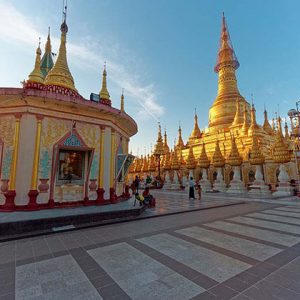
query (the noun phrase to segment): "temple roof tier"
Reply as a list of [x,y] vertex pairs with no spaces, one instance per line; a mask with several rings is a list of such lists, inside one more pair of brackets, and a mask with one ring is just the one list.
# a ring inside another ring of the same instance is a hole
[[225,159],[221,152],[219,145],[219,141],[217,140],[214,153],[212,157],[212,163],[214,167],[223,167],[225,164]]
[[235,137],[233,136],[231,140],[231,150],[229,155],[227,159],[226,158],[226,163],[232,166],[238,166],[242,164],[242,158],[239,153],[236,143]]
[[199,166],[201,168],[208,168],[210,165],[210,160],[208,158],[205,147],[205,145],[203,142],[201,153],[199,158],[197,162],[197,166]]
[[186,161],[186,165],[188,169],[194,169],[196,166],[196,162],[193,152],[193,148],[191,145],[189,148],[189,153]]

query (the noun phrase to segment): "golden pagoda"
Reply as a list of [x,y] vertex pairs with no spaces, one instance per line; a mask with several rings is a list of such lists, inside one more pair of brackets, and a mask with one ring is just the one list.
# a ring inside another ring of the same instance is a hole
[[172,154],[171,152],[167,152],[165,155],[165,161],[164,159],[163,169],[167,171],[171,169]]
[[260,131],[261,127],[257,124],[256,119],[256,111],[253,103],[252,102],[251,115],[251,121],[250,126],[248,130],[248,135],[250,136],[254,134],[256,131],[256,133]]
[[124,90],[122,90],[121,98],[120,105],[120,110],[121,112],[125,112],[124,107]]
[[145,155],[142,162],[141,172],[146,173],[147,173],[149,169],[148,170],[148,165],[147,156]]
[[265,159],[265,158],[258,144],[258,140],[257,135],[253,135],[252,138],[252,145],[251,149],[249,153],[249,162],[253,165],[260,165],[264,163]]
[[286,142],[284,138],[282,132],[281,123],[281,119],[279,116],[277,122],[278,126],[278,129],[276,134],[274,147],[273,150],[273,155],[272,155],[275,162],[280,163],[280,164],[289,162],[291,159],[291,155]]
[[173,159],[172,157],[171,165],[171,169],[174,170],[179,170],[180,168],[180,162],[179,160],[177,151],[178,151],[175,146],[174,150]]
[[41,64],[40,66],[41,60],[41,55],[40,40],[39,43],[37,50],[36,48],[36,54],[35,65],[33,70],[30,74],[28,78],[27,83],[29,83],[30,82],[43,84],[44,80],[43,75],[41,71]]
[[56,61],[54,65],[46,77],[44,84],[50,87],[51,91],[51,86],[58,87],[62,87],[72,91],[78,92],[77,91],[74,84],[74,80],[72,75],[69,69],[67,61],[66,46],[66,39],[68,28],[66,21],[66,11],[64,11],[64,17],[63,22],[61,25],[61,41],[58,56]]
[[219,141],[217,140],[214,153],[212,157],[212,163],[214,167],[223,167],[225,164],[225,159],[221,152],[219,145]]
[[[249,183],[253,175],[253,165],[264,164],[264,172],[263,181],[267,184],[272,184],[275,188],[277,179],[276,172],[278,164],[292,160],[293,164],[295,163],[295,158],[291,157],[288,149],[294,149],[293,145],[288,133],[288,128],[285,126],[285,139],[282,134],[281,124],[277,124],[279,129],[275,130],[275,124],[270,125],[268,119],[266,109],[264,112],[264,121],[263,125],[258,124],[256,117],[256,111],[254,105],[251,106],[239,92],[236,75],[235,73],[240,65],[236,57],[231,41],[224,14],[222,15],[222,25],[220,43],[216,65],[214,69],[218,76],[218,93],[209,111],[209,115],[208,128],[201,132],[198,125],[198,118],[196,112],[194,119],[194,128],[186,144],[182,138],[181,126],[179,125],[176,149],[179,161],[181,173],[184,174],[193,169],[200,168],[208,168],[208,177],[211,182],[217,168],[226,166],[224,174],[224,179],[226,184],[230,184],[230,177],[227,171],[230,167],[241,166],[240,170],[245,185]],[[289,174],[292,179],[297,180],[296,168],[291,165],[289,170]],[[192,155],[198,158],[197,163],[193,163]],[[222,143],[222,153],[220,149],[220,143]],[[196,176],[200,172],[195,172]]]
[[218,89],[218,94],[209,112],[209,132],[215,132],[221,129],[231,126],[234,120],[236,112],[236,102],[238,98],[240,105],[244,104],[249,105],[241,95],[238,89],[235,71],[239,67],[239,63],[235,54],[231,41],[224,14],[223,12],[221,34],[219,51],[216,65],[214,71],[219,74]]
[[201,138],[201,132],[198,125],[198,117],[195,109],[194,122],[194,127],[189,139],[189,144],[195,143],[197,140]]
[[234,135],[231,140],[231,150],[229,155],[227,159],[226,158],[226,163],[232,166],[240,166],[242,162],[242,157],[240,156],[236,143]]
[[182,137],[182,130],[180,125],[179,124],[178,135],[178,139],[176,147],[179,149],[185,148],[184,147],[184,143]]
[[263,127],[264,131],[270,135],[274,135],[274,131],[271,126],[268,120],[268,117],[266,109],[264,111],[264,120]]
[[161,126],[159,123],[158,137],[156,143],[154,147],[154,155],[160,156],[165,154],[165,149],[162,137],[161,130]]
[[196,161],[193,153],[193,149],[191,145],[189,148],[189,154],[187,158],[186,165],[188,169],[194,169],[196,165]]
[[106,81],[107,74],[106,69],[106,65],[105,63],[102,75],[102,84],[101,89],[99,93],[100,101],[103,100],[109,100],[110,102],[110,97],[109,93],[107,89],[107,79]]
[[285,127],[284,125],[285,131],[285,136],[284,137],[287,142],[290,138],[288,126],[286,121],[285,123]]
[[155,172],[156,170],[156,166],[157,168],[156,163],[155,156],[152,154],[150,157],[149,172]]
[[207,155],[206,152],[205,148],[205,144],[203,142],[203,144],[200,156],[197,162],[197,166],[199,166],[201,168],[209,168],[210,164],[210,160],[209,160]]
[[170,151],[167,140],[167,133],[165,129],[164,136],[164,143],[163,141],[164,149],[164,153],[166,154]]

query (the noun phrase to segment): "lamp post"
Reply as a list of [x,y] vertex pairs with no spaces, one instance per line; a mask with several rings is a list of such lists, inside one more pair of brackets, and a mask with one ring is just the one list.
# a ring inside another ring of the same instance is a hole
[[[300,135],[300,117],[299,106],[300,100],[296,102],[296,111],[295,109],[291,109],[288,111],[288,115],[290,119],[291,123],[291,136],[293,136],[295,138],[294,143],[294,154],[296,165],[297,179],[298,183],[298,187],[297,196],[300,197],[300,180],[299,176],[298,159],[298,151],[299,151],[298,147]],[[295,119],[297,120],[296,127],[294,125],[293,120]]]

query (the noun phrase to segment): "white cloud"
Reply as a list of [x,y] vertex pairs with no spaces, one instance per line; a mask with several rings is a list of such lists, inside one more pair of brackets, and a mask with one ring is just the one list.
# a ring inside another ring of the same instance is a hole
[[[68,42],[68,56],[71,61],[79,67],[89,68],[95,71],[99,74],[99,66],[102,66],[104,61],[107,60],[109,75],[109,79],[120,88],[124,88],[126,92],[126,96],[131,98],[138,103],[141,108],[138,113],[139,119],[147,117],[151,117],[157,120],[160,116],[164,114],[164,107],[157,102],[157,97],[155,93],[153,84],[143,85],[140,79],[141,74],[132,75],[123,65],[116,62],[105,55],[105,57],[99,48],[95,47],[96,43],[91,47],[86,46],[92,43],[84,43],[81,45]],[[45,41],[46,36],[37,30],[37,26],[27,17],[20,12],[11,4],[5,2],[0,4],[0,40],[12,42],[35,47],[37,43],[37,37],[41,37]],[[52,37],[53,48],[58,49],[59,39]],[[117,48],[117,44],[114,50],[114,56]],[[92,37],[86,37],[87,40]]]

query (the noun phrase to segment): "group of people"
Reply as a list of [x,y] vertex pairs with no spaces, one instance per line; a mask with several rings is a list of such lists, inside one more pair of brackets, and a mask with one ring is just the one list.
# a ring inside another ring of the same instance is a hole
[[194,177],[190,177],[189,184],[189,199],[195,199],[195,189],[197,190],[199,199],[200,201],[201,197],[202,189],[200,184],[197,185],[193,178]]
[[[135,196],[136,200],[140,200],[140,205],[144,200],[144,204],[147,202],[151,203],[152,199],[154,199],[155,200],[151,194],[150,193],[150,186],[151,180],[150,176],[146,180],[146,186],[144,191],[142,195],[139,195],[140,181],[140,180],[139,176],[136,176],[134,181],[132,183],[131,187],[132,191]],[[195,196],[195,190],[196,188],[199,200],[201,199],[201,195],[202,191],[201,185],[196,183],[193,177],[190,177],[189,182],[189,199],[196,199]],[[145,200],[146,197],[146,202]]]
[[[155,198],[150,193],[150,186],[149,188],[150,182],[146,185],[145,189],[142,194],[141,196],[139,193],[140,183],[140,179],[137,175],[134,180],[131,187],[132,191],[135,196],[134,207],[136,203],[136,201],[139,201],[139,205],[142,206],[144,205],[148,207],[155,207]],[[147,184],[147,179],[146,182]]]

